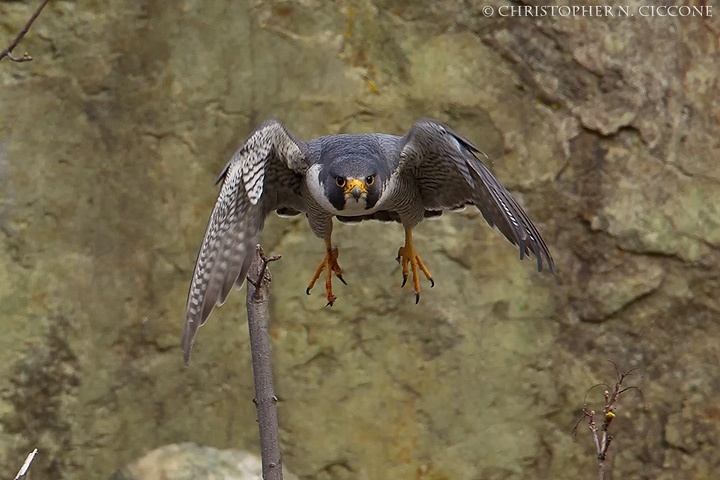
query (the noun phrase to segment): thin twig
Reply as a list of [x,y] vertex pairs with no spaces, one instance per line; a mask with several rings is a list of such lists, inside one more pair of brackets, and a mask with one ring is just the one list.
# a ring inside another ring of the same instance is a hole
[[276,402],[277,398],[274,393],[268,329],[268,313],[271,275],[267,263],[280,259],[280,255],[267,258],[259,244],[256,255],[248,273],[247,298],[247,311],[255,390],[254,402],[257,410],[260,439],[263,480],[282,480],[282,464],[279,441],[279,431]]
[[[586,394],[585,401],[582,411],[583,416],[578,420],[573,431],[573,436],[576,436],[578,427],[584,419],[588,419],[588,427],[591,433],[596,449],[598,465],[598,480],[604,480],[606,461],[608,454],[608,450],[613,439],[613,437],[609,432],[610,425],[614,418],[620,395],[631,389],[639,392],[642,399],[642,390],[635,386],[623,387],[623,383],[627,377],[631,375],[635,369],[620,373],[616,363],[609,361],[614,364],[616,375],[616,383],[612,388],[607,384],[603,383],[597,384],[591,387]],[[593,410],[587,410],[587,397],[591,390],[599,386],[605,387],[603,393],[605,401],[605,405],[602,412],[603,418],[599,430],[595,418],[597,413]]]
[[15,480],[19,480],[24,479],[34,458],[38,451],[36,447],[26,458],[24,463],[16,475]]
[[0,61],[6,56],[11,60],[15,62],[23,62],[30,61],[34,58],[26,52],[20,57],[13,56],[12,53],[19,43],[28,32],[31,26],[40,14],[43,9],[50,0],[43,0],[43,1],[30,18],[20,32],[7,48],[0,52]]

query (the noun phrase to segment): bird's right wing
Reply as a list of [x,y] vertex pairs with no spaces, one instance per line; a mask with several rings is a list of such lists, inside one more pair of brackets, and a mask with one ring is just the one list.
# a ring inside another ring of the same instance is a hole
[[298,189],[303,173],[308,169],[306,144],[298,139],[279,122],[271,120],[260,125],[246,140],[225,166],[218,180],[223,182],[196,260],[188,295],[181,343],[185,364],[189,361],[191,350],[197,330],[206,320],[215,306],[223,304],[234,284],[242,284],[254,255],[257,237],[262,229],[266,214],[277,206],[279,195],[299,195]]

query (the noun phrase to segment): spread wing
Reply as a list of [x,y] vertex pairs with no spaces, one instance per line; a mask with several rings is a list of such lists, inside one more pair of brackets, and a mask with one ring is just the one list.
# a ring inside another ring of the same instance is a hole
[[181,343],[185,362],[187,364],[197,330],[206,320],[215,306],[223,303],[235,283],[242,285],[254,254],[256,241],[268,212],[284,206],[303,210],[300,187],[303,175],[307,168],[307,145],[298,139],[279,122],[272,120],[260,125],[246,140],[225,166],[218,180],[223,182],[196,260],[189,291]]
[[547,246],[534,225],[525,212],[510,193],[474,154],[488,157],[467,139],[440,122],[429,119],[417,121],[401,141],[399,172],[410,172],[419,188],[426,210],[439,210],[455,208],[469,204],[475,205],[489,224],[498,228],[509,241],[519,247],[521,260],[532,251],[537,260],[538,272],[543,270],[543,260],[551,272],[556,273],[556,267]]

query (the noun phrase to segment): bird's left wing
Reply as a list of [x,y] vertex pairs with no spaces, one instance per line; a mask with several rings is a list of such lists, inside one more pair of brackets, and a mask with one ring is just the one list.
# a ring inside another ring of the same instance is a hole
[[[181,343],[185,362],[187,364],[197,330],[206,320],[215,306],[223,303],[234,284],[242,285],[254,255],[257,237],[262,229],[267,213],[278,207],[278,203],[290,196],[299,196],[300,179],[308,167],[306,144],[298,139],[279,122],[271,120],[260,125],[246,140],[225,166],[218,180],[223,182],[197,257],[188,295]],[[295,207],[300,199],[295,197]]]
[[400,141],[400,162],[397,171],[411,173],[420,191],[426,210],[440,210],[454,208],[469,204],[475,205],[489,224],[498,228],[508,240],[519,247],[521,260],[532,251],[537,260],[538,271],[542,271],[544,261],[551,272],[556,272],[555,265],[547,246],[534,225],[525,212],[510,193],[478,158],[476,154],[488,157],[467,139],[440,122],[430,119],[424,119],[415,123]]

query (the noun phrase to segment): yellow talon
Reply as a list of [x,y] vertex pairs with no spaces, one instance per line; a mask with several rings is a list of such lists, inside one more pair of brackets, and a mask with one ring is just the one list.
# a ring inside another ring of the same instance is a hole
[[318,266],[306,289],[306,294],[309,294],[315,283],[324,271],[326,275],[325,280],[325,284],[327,299],[328,301],[327,306],[332,306],[337,298],[334,295],[332,289],[332,277],[333,272],[343,284],[347,285],[342,276],[342,270],[337,261],[339,252],[337,247],[332,247],[330,239],[326,240],[326,254],[323,260]]
[[425,276],[431,283],[431,288],[435,284],[429,271],[422,261],[414,248],[412,238],[412,229],[405,227],[405,245],[399,248],[397,259],[401,265],[403,278],[402,286],[404,287],[407,281],[408,276],[411,270],[413,279],[413,292],[416,298],[416,305],[419,301],[420,287],[418,270],[422,271]]

